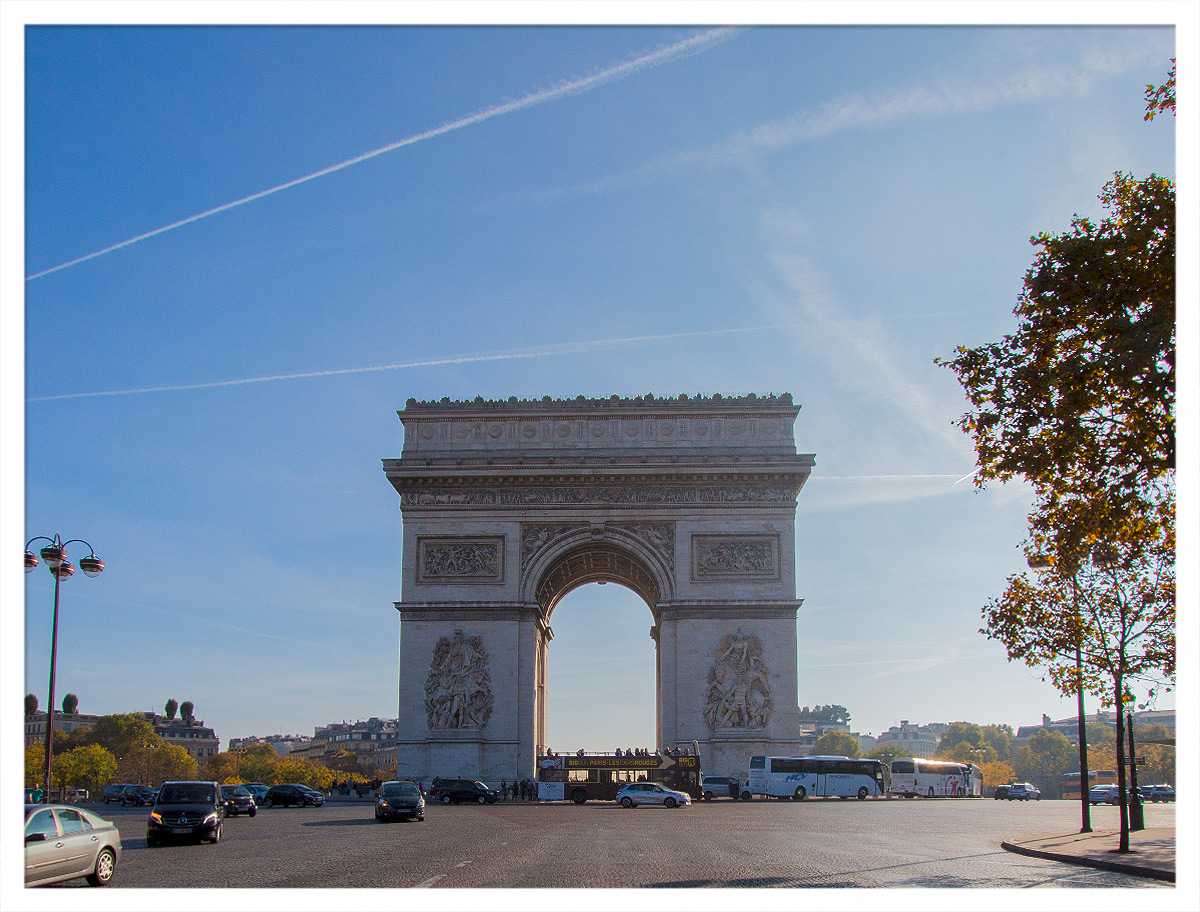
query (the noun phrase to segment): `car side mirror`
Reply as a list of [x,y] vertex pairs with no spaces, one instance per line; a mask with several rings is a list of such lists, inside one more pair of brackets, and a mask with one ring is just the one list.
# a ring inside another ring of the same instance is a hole
[[42,832],[25,835],[25,845],[34,842],[47,841],[47,834]]

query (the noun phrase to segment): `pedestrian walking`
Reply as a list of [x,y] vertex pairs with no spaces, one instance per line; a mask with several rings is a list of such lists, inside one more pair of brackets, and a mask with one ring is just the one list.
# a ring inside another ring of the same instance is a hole
[[507,781],[502,779],[500,790],[500,797],[502,801],[506,800],[507,794]]

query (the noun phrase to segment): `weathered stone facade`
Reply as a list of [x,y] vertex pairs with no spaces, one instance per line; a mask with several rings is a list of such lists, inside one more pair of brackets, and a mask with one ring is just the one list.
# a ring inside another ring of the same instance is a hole
[[699,744],[706,771],[744,771],[750,754],[796,754],[798,733],[794,527],[795,499],[814,466],[814,456],[797,454],[791,428],[800,409],[786,396],[607,399],[409,402],[399,415],[405,429],[402,457],[384,460],[384,471],[400,497],[405,534],[403,552],[398,770],[401,778],[464,775],[495,779],[534,775],[536,757],[547,742],[546,689],[552,612],[564,594],[590,581],[618,582],[641,596],[651,612],[656,652],[658,746]]

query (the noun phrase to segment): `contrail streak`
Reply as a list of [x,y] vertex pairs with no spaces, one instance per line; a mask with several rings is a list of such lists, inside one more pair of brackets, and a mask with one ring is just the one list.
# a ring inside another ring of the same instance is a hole
[[426,140],[512,112],[586,91],[624,78],[642,70],[679,58],[693,55],[727,39],[737,32],[737,28],[725,27],[706,31],[651,53],[611,67],[590,76],[567,82],[561,85],[529,94],[519,99],[489,108],[464,118],[414,135],[304,176],[216,207],[28,276],[27,282],[104,255],[183,226],[343,169],[396,149]]
[[789,324],[687,332],[562,343],[544,346],[484,353],[466,354],[372,366],[322,370],[198,383],[63,394],[26,398],[26,403],[68,399],[130,395],[146,393],[204,389],[287,380],[435,366],[563,355],[631,344],[688,338],[756,332],[789,328]]

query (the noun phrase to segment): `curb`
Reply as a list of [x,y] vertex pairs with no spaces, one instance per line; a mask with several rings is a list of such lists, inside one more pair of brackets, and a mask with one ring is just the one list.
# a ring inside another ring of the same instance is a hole
[[1175,872],[1084,856],[1064,854],[1035,849],[1002,841],[1001,845],[1002,849],[1016,854],[1083,866],[1175,883],[1176,879]]

